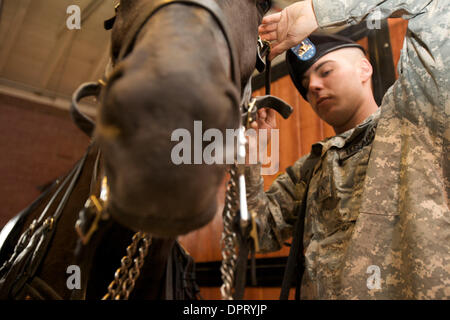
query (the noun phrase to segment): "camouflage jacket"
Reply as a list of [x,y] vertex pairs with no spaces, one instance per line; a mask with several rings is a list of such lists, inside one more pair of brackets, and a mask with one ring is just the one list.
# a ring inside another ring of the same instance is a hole
[[[450,130],[449,121],[450,101],[449,97],[450,51],[449,25],[450,17],[449,2],[445,0],[332,0],[312,0],[319,25],[323,28],[359,22],[371,12],[383,17],[401,15],[410,21],[398,67],[399,78],[384,96],[380,109],[357,127],[344,133],[313,145],[310,156],[320,157],[313,174],[306,199],[307,203],[304,237],[305,271],[302,283],[302,298],[315,299],[450,299],[450,251],[449,168],[450,164],[449,147]],[[247,168],[249,210],[257,210],[260,229],[260,245],[263,252],[278,250],[291,235],[297,212],[296,208],[305,197],[305,187],[293,181],[299,181],[300,169],[307,155],[296,162],[287,173],[280,175],[266,193],[257,167]]]

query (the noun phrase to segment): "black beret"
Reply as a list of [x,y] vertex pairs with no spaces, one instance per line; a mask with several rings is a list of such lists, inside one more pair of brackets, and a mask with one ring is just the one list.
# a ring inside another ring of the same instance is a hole
[[303,87],[301,83],[303,76],[313,64],[323,56],[331,52],[342,48],[355,47],[360,49],[365,53],[364,48],[350,39],[342,36],[336,35],[312,34],[310,36],[294,47],[290,48],[286,53],[286,62],[290,76],[297,89],[306,101],[307,89]]

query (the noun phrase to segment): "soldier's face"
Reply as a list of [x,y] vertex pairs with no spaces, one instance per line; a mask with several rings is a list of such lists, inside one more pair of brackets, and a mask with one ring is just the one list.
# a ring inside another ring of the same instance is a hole
[[362,103],[364,98],[363,82],[361,79],[358,60],[364,57],[361,50],[353,47],[337,50],[325,55],[315,62],[305,74],[302,81],[302,85],[308,89],[307,98],[312,107],[319,117],[334,127],[339,127],[349,121]]

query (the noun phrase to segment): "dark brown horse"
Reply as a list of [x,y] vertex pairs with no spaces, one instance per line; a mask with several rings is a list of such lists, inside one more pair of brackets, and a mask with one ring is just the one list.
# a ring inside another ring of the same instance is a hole
[[225,34],[218,26],[217,21],[206,10],[181,4],[171,5],[169,11],[165,7],[152,17],[139,33],[131,55],[120,61],[121,50],[126,53],[122,43],[133,24],[129,16],[137,16],[145,7],[145,1],[130,1],[130,5],[121,6],[123,14],[118,16],[112,38],[112,52],[115,69],[104,91],[97,134],[105,159],[105,164],[111,192],[109,206],[111,214],[127,226],[162,236],[175,236],[197,229],[210,221],[217,210],[216,201],[217,190],[224,177],[225,167],[220,165],[173,164],[170,153],[176,143],[170,140],[175,129],[184,128],[194,134],[194,121],[201,120],[203,129],[215,128],[223,132],[227,129],[237,128],[239,124],[238,110],[243,88],[255,67],[257,28],[262,16],[270,5],[269,0],[217,0],[230,27],[229,37],[237,52],[238,86],[232,81],[233,67]]
[[[176,236],[203,226],[213,218],[217,207],[217,192],[225,173],[224,165],[173,165],[170,155],[174,144],[170,135],[175,129],[184,128],[192,132],[194,121],[202,121],[204,130],[214,128],[224,131],[228,128],[237,128],[239,124],[239,103],[256,61],[257,26],[270,6],[270,0],[208,0],[201,2],[220,7],[220,11],[209,12],[203,6],[186,3],[175,3],[151,10],[153,0],[122,0],[116,16],[112,34],[112,70],[101,93],[101,106],[93,141],[85,156],[68,175],[55,182],[36,202],[2,230],[0,238],[3,242],[0,253],[0,298],[37,299],[97,299],[103,297],[135,231],[144,231],[158,237],[153,239],[130,298],[147,299],[177,299],[194,298],[196,290],[190,278],[192,262],[176,241]],[[79,219],[89,226],[94,224],[88,216],[78,215],[91,195],[99,195],[103,172],[108,178],[109,193],[104,216],[98,216],[98,227],[91,238],[83,244],[73,227]],[[80,289],[69,286],[70,266],[78,266],[81,273]],[[126,250],[144,248],[148,247],[146,239],[139,239]],[[228,25],[226,33],[222,27],[223,21]],[[122,259],[122,265],[132,263]]]

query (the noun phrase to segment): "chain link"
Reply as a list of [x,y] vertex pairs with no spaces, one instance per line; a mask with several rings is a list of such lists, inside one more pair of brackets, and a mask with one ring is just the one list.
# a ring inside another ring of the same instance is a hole
[[239,204],[239,200],[237,182],[237,165],[232,165],[229,170],[230,176],[227,186],[224,211],[223,212],[222,252],[222,264],[220,269],[221,271],[223,284],[220,289],[223,300],[233,300],[233,293],[237,255],[236,249],[237,243],[237,236],[233,229],[233,224],[235,220]]
[[101,300],[127,300],[129,297],[135,286],[136,281],[139,276],[150,246],[152,238],[147,234],[142,232],[138,232],[133,235],[132,242],[126,249],[127,255],[121,259],[121,267],[115,272],[114,279],[108,287],[108,293]]

